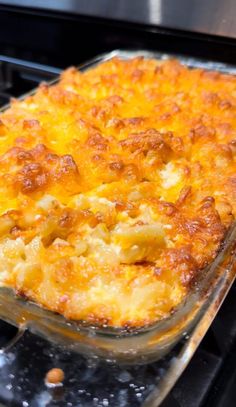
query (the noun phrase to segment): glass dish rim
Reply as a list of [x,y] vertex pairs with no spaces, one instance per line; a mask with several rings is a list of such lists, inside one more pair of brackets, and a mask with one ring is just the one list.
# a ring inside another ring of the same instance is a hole
[[[161,53],[161,52],[141,50],[136,51],[124,50],[116,50],[99,55],[87,62],[78,66],[79,70],[84,71],[93,67],[114,57],[118,57],[126,59],[139,56],[143,56],[147,58],[164,59],[175,57],[188,66],[219,71],[232,74],[236,74],[236,67],[232,65],[203,60],[201,59],[179,55]],[[53,324],[55,318],[61,323],[65,324],[66,328],[73,330],[77,324],[76,331],[85,332],[85,334],[90,333],[92,329],[97,336],[106,336],[120,340],[127,337],[134,337],[163,330],[163,323],[168,325],[171,319],[171,324],[176,324],[175,316],[178,311],[164,320],[160,320],[153,324],[133,331],[128,331],[123,328],[96,327],[90,325],[87,327],[77,322],[71,321],[66,319],[62,316],[39,306],[31,301],[27,301],[26,307],[33,308],[37,308],[38,312],[43,314],[47,319],[49,314],[50,314],[49,318]],[[227,248],[227,237],[224,241],[224,246],[223,248],[208,267],[212,269],[212,273],[214,274],[214,268],[221,267],[219,263],[224,255],[224,249]],[[17,307],[22,300],[16,297],[12,289],[8,289],[13,292],[7,294],[15,298],[15,304]],[[35,93],[35,89],[19,97],[20,100]],[[236,225],[233,225],[231,230],[229,233],[236,235]],[[208,298],[202,297],[201,310]],[[47,83],[51,85],[55,84],[58,80],[57,78]],[[10,322],[19,326],[23,324],[18,321],[12,321]],[[10,106],[6,104],[0,111],[5,110]],[[0,287],[1,294],[5,290],[6,292],[6,287]],[[197,323],[197,318],[195,314],[194,323]],[[27,321],[25,321],[23,325],[27,326]],[[197,313],[199,318],[200,307]],[[190,329],[186,325],[185,330]],[[197,300],[195,296],[193,300]],[[179,318],[183,318],[182,314]],[[0,311],[0,318],[1,316],[1,309]]]

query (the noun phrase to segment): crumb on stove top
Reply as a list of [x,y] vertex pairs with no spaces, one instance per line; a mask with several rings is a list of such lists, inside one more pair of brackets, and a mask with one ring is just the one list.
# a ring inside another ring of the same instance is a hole
[[46,384],[52,384],[57,385],[62,383],[64,379],[64,373],[62,369],[58,368],[53,368],[47,372],[45,379]]

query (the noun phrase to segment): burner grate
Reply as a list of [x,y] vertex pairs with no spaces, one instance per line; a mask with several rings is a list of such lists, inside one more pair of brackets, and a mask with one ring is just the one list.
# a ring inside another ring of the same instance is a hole
[[27,92],[36,87],[43,81],[47,81],[55,77],[60,74],[61,70],[57,68],[25,61],[0,55],[0,106],[9,103],[11,97],[17,97]]
[[18,332],[18,328],[15,327],[5,322],[0,320],[0,349],[3,349],[7,347],[15,337],[16,336]]

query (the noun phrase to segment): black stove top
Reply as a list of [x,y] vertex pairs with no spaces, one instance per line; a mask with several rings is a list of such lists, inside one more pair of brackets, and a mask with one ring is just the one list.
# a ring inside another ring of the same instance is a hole
[[[112,364],[103,364],[96,359],[86,359],[78,354],[74,354],[29,332],[25,332],[23,336],[16,338],[17,329],[4,322],[0,321],[0,375],[0,405],[16,407],[41,407],[48,406],[65,407],[99,407],[103,406],[118,407],[135,407],[142,406],[148,395],[152,392],[168,365],[168,357],[163,361],[142,366],[124,367],[119,367]],[[164,407],[235,407],[236,363],[236,283],[229,293],[217,317],[186,370],[162,405]],[[0,104],[8,102],[10,97],[19,95],[29,90],[43,80],[53,78],[60,70],[55,68],[5,57],[0,58]],[[65,374],[64,386],[48,389],[44,381],[46,372],[53,367],[62,368]]]

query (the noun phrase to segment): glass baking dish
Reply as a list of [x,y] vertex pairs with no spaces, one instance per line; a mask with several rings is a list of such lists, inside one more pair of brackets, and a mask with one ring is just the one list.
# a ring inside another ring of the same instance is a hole
[[[62,316],[46,310],[37,305],[16,296],[10,288],[0,287],[0,318],[18,327],[22,331],[28,329],[49,339],[57,342],[77,352],[91,356],[93,355],[121,363],[146,363],[164,357],[176,344],[180,342],[179,350],[171,360],[168,370],[161,381],[156,394],[147,401],[147,406],[158,405],[173,385],[186,366],[211,323],[235,278],[235,266],[236,224],[233,224],[227,234],[219,252],[214,261],[200,273],[200,277],[184,302],[169,317],[150,326],[146,326],[132,331],[105,326],[97,327],[87,325],[77,321],[68,321]],[[138,56],[160,59],[165,59],[173,56],[156,52],[138,51],[126,51],[118,50],[97,57],[78,68],[83,71],[115,56],[126,59]],[[191,67],[200,67],[205,69],[223,71],[227,73],[236,74],[236,67],[220,63],[207,62],[193,58],[184,57],[177,55],[178,60]],[[54,84],[57,79],[49,83]],[[28,97],[29,93],[21,97]],[[6,106],[1,110],[5,110],[9,106]]]

